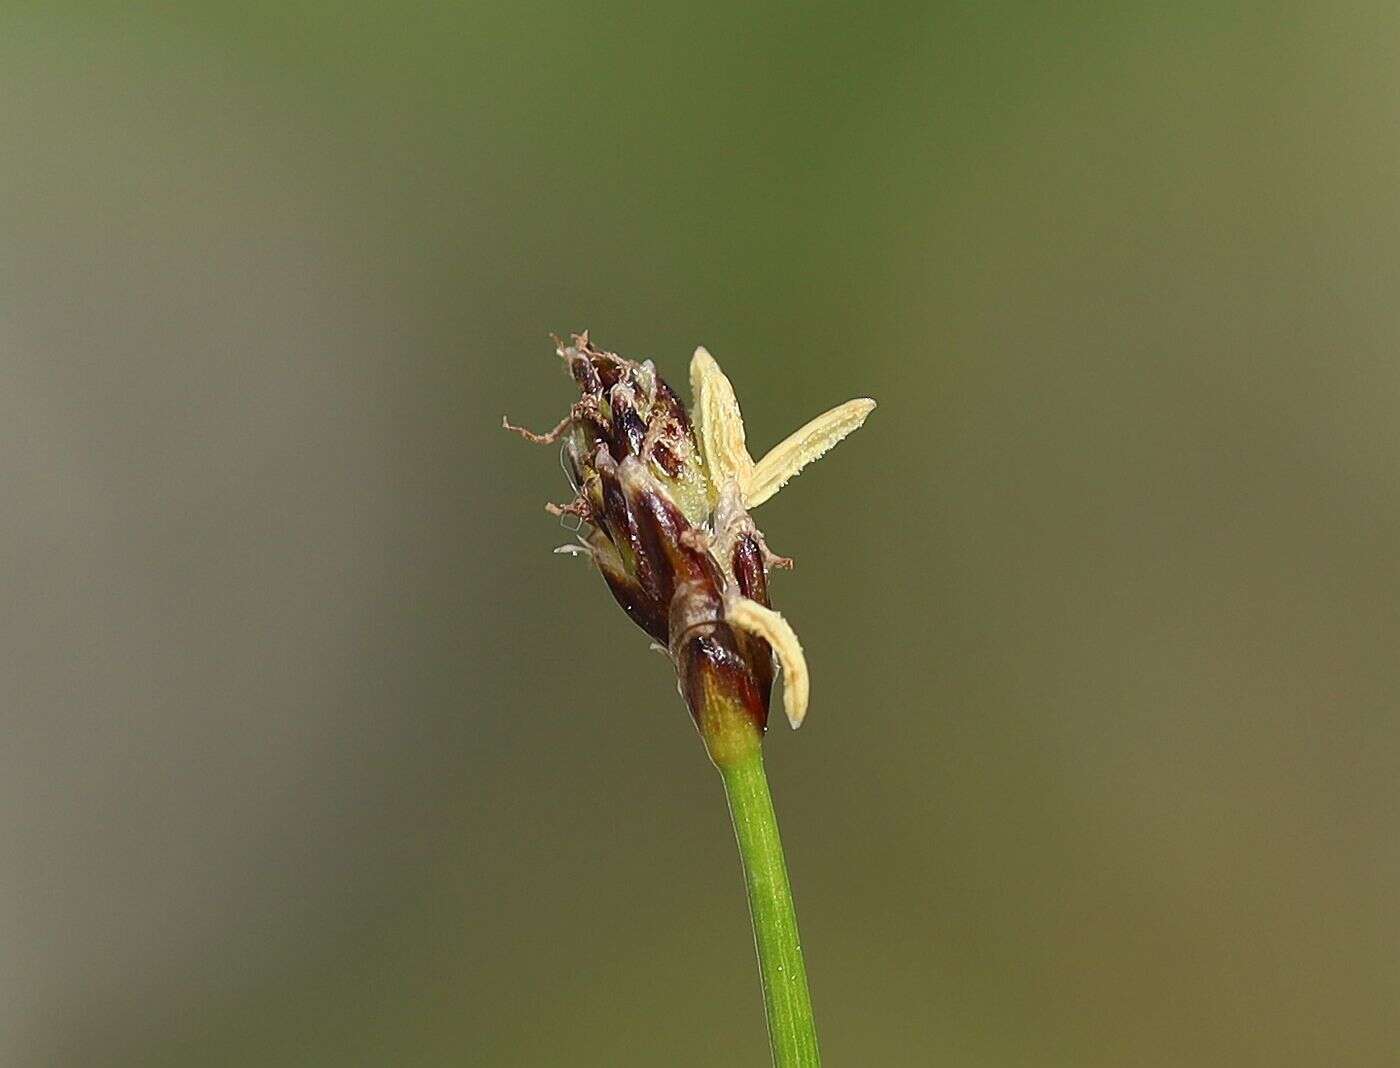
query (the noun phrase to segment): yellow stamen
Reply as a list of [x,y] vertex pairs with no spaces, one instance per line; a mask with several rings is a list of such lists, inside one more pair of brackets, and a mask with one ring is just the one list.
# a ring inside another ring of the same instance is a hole
[[743,420],[732,385],[707,350],[702,347],[696,349],[690,367],[692,398],[694,407],[693,420],[712,484],[720,488],[733,477],[742,487],[751,476],[755,465],[746,447]]
[[705,348],[695,350],[690,369],[693,405],[692,418],[711,483],[717,493],[731,480],[738,484],[744,506],[753,508],[771,498],[785,483],[860,426],[876,405],[871,399],[853,399],[822,414],[779,443],[755,464],[748,450],[742,414],[731,383]]
[[756,465],[748,482],[743,484],[745,504],[749,507],[755,507],[769,499],[807,464],[819,458],[852,432],[860,427],[876,405],[871,399],[858,399],[849,401],[818,416],[769,451]]
[[769,643],[778,659],[783,673],[783,693],[785,713],[793,729],[798,728],[805,718],[809,696],[809,677],[805,658],[799,641],[792,628],[780,614],[748,598],[733,596],[725,604],[725,618],[730,624],[757,635]]

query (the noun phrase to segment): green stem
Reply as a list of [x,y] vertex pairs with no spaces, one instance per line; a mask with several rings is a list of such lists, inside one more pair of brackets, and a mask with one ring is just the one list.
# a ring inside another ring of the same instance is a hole
[[820,1056],[792,897],[774,810],[763,763],[761,748],[756,746],[732,762],[720,765],[745,876],[759,964],[773,1062],[776,1068],[818,1068]]

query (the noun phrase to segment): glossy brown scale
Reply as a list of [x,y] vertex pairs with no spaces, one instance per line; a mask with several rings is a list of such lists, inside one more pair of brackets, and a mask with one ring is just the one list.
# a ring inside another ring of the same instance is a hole
[[632,403],[627,391],[614,389],[610,399],[613,415],[610,437],[610,450],[614,459],[620,461],[629,455],[640,456],[647,431],[647,425]]
[[659,426],[659,432],[656,436],[651,455],[666,474],[674,478],[680,475],[685,465],[681,457],[683,442],[691,443],[693,452],[692,428],[689,418],[679,400],[664,380],[657,377],[655,381],[655,397],[652,410],[652,421]]
[[[671,587],[670,567],[664,552],[657,551],[655,535],[642,523],[618,476],[617,467],[610,462],[598,465],[603,501],[602,517],[606,532],[613,542],[631,558],[636,572],[636,582],[646,597],[664,607],[669,600]],[[604,450],[600,450],[599,456],[606,455]]]
[[569,359],[569,371],[579,386],[581,391],[586,394],[597,395],[601,393],[602,383],[592,361],[581,355],[576,355]]
[[679,430],[685,434],[690,434],[692,429],[688,414],[674,392],[665,381],[658,376],[655,380],[656,385],[654,407],[674,420]]
[[604,389],[608,390],[623,380],[628,373],[629,363],[617,357],[604,354],[595,357],[595,365]]
[[568,350],[570,370],[583,392],[600,395],[622,381],[634,365],[629,361],[615,355],[593,349],[584,335],[575,339],[576,348]]
[[647,546],[660,560],[666,560],[666,595],[671,596],[675,588],[683,583],[697,583],[717,591],[723,588],[723,577],[714,560],[695,538],[697,533],[677,507],[661,492],[649,490],[637,494],[636,505],[642,537]]
[[770,608],[767,583],[767,571],[762,548],[753,534],[745,533],[736,540],[732,555],[731,566],[741,593],[746,597]]
[[632,621],[647,633],[659,644],[664,644],[668,635],[668,607],[647,595],[630,576],[616,571],[599,559],[599,569],[615,599]]
[[652,447],[651,456],[666,474],[673,478],[679,477],[685,465],[667,443],[658,442]]
[[676,651],[677,669],[682,689],[693,718],[700,726],[699,711],[708,706],[707,693],[723,693],[749,716],[760,732],[765,730],[768,716],[771,687],[755,678],[751,665],[738,647],[735,631],[726,624],[718,623],[692,633]]

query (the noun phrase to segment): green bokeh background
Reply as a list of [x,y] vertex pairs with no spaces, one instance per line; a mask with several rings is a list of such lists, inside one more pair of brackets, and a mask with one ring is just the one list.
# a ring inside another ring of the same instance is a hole
[[567,536],[540,506],[566,493],[554,455],[499,431],[500,415],[547,427],[572,396],[545,335],[580,328],[684,384],[688,353],[705,343],[736,381],[758,449],[850,395],[880,400],[868,426],[758,513],[774,548],[798,560],[774,594],[806,642],[815,690],[804,730],[774,729],[768,745],[827,1059],[831,1065],[1090,1066],[1384,1065],[1396,1056],[1400,991],[1400,660],[1400,8],[1353,4],[487,5],[453,3],[29,4],[0,5],[0,1064],[19,1066],[760,1065],[767,1055],[741,884],[720,791],[668,674],[583,562],[549,554]]

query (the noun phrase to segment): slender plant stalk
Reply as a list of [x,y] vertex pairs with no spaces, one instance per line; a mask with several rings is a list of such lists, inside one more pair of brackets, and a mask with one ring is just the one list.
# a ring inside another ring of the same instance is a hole
[[734,762],[720,767],[744,871],[755,938],[773,1061],[776,1068],[815,1068],[821,1064],[818,1043],[794,907],[779,832],[760,748],[755,747]]

